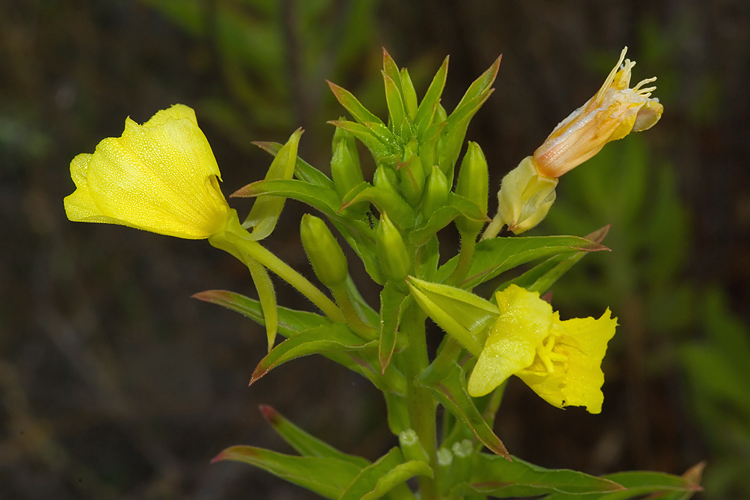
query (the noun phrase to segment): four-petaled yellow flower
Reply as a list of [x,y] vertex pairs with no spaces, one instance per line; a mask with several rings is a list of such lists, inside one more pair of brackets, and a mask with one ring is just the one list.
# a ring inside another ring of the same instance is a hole
[[585,406],[590,413],[600,413],[603,400],[601,387],[605,379],[600,366],[606,351],[608,341],[613,337],[617,323],[608,309],[599,319],[590,318],[579,318],[561,321],[558,312],[553,312],[552,307],[540,298],[538,293],[533,293],[515,285],[495,294],[500,313],[489,334],[468,382],[468,391],[471,396],[478,397],[489,393],[512,375],[518,376],[541,397],[554,406],[561,408],[565,406]]
[[229,207],[218,185],[221,175],[208,141],[198,126],[194,111],[187,106],[178,104],[157,113],[142,126],[127,118],[122,137],[104,139],[97,146],[94,154],[80,154],[73,159],[70,168],[76,191],[64,200],[66,215],[73,221],[108,223],[122,225],[167,235],[190,239],[207,238],[223,230],[230,213]]

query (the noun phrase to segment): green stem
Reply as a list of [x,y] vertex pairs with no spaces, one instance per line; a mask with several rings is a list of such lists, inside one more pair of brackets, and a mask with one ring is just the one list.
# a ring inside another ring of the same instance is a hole
[[[437,445],[436,430],[436,403],[429,391],[418,384],[418,378],[427,367],[429,362],[428,358],[425,331],[425,315],[416,303],[412,303],[404,313],[400,329],[407,338],[408,346],[402,354],[407,380],[407,401],[411,427],[416,433],[423,447],[429,456],[429,463],[436,476],[438,469],[436,449]],[[419,482],[423,500],[435,500],[439,498],[436,485],[437,477],[431,478],[420,475]]]
[[369,341],[378,339],[379,333],[377,329],[372,326],[365,323],[358,314],[355,309],[348,292],[345,281],[338,286],[330,289],[335,299],[337,304],[351,329],[358,335],[364,339]]
[[451,275],[447,279],[445,284],[456,285],[465,277],[469,270],[473,257],[476,246],[477,233],[467,233],[461,232],[461,247],[457,263],[455,268]]
[[481,239],[482,240],[496,237],[498,233],[502,230],[505,225],[505,223],[498,211],[497,215],[494,217],[483,233]]

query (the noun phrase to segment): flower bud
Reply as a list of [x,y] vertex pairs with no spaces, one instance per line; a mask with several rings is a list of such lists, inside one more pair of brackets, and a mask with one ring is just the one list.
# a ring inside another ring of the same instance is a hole
[[428,180],[422,202],[422,213],[425,220],[428,220],[435,211],[440,208],[446,206],[450,187],[444,173],[440,169],[437,165],[435,165]]
[[546,177],[539,174],[535,167],[531,157],[527,157],[513,170],[503,178],[500,191],[498,193],[498,212],[493,224],[507,224],[509,230],[516,234],[520,234],[534,227],[544,219],[556,198],[555,190],[559,179]]
[[348,270],[346,257],[337,241],[323,220],[310,214],[306,214],[302,217],[300,233],[302,244],[316,275],[325,286],[332,289],[342,284],[347,278]]
[[421,198],[425,182],[425,175],[420,157],[416,155],[412,155],[405,163],[399,165],[397,171],[400,181],[400,190],[404,198],[407,202],[413,206],[417,204]]
[[189,239],[205,239],[223,230],[229,216],[229,207],[218,185],[221,175],[208,141],[198,126],[194,111],[189,107],[179,104],[158,112],[142,126],[127,118],[122,137],[105,139],[98,144],[93,154],[80,154],[73,159],[70,166],[71,175],[77,190],[64,199],[66,215],[72,221],[118,224],[166,235]]
[[383,273],[389,280],[398,281],[403,281],[410,272],[412,267],[412,261],[401,234],[385,213],[382,213],[376,235],[377,251]]
[[[335,188],[340,197],[343,198],[351,189],[364,181],[355,144],[353,148],[349,144],[349,137],[347,137],[352,135],[340,128],[336,128],[333,141],[333,154],[331,162],[331,173]],[[336,134],[343,135],[347,135],[338,139]],[[351,138],[353,143],[353,135]]]
[[382,164],[377,167],[373,177],[373,185],[377,187],[388,189],[393,191],[397,191],[398,181],[398,177],[395,171],[389,166]]
[[[475,142],[469,142],[467,150],[460,167],[456,190],[457,194],[471,201],[479,206],[485,215],[487,211],[489,188],[489,177],[487,161],[479,145]],[[483,221],[470,220],[463,216],[459,216],[455,222],[457,227],[461,233],[468,233],[476,235],[484,225]]]

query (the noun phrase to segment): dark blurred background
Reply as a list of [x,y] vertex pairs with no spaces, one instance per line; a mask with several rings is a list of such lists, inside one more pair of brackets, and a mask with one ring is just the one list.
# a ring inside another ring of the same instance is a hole
[[[265,353],[265,331],[236,314],[189,298],[205,289],[228,289],[254,296],[252,284],[242,265],[203,242],[179,240],[121,227],[68,223],[61,200],[74,190],[67,165],[77,153],[92,151],[101,138],[120,135],[126,115],[140,122],[177,101],[194,107],[223,171],[225,194],[263,176],[271,158],[249,143],[254,140],[284,141],[297,126],[305,127],[300,155],[325,171],[333,128],[324,122],[344,114],[328,91],[325,78],[350,89],[377,114],[386,114],[380,76],[381,46],[410,71],[420,96],[446,53],[452,57],[444,103],[450,111],[471,81],[503,53],[496,91],[469,128],[468,138],[480,142],[492,168],[492,185],[541,143],[554,125],[595,93],[625,44],[635,61],[634,82],[655,75],[665,116],[653,130],[607,146],[601,155],[563,178],[549,219],[532,234],[561,232],[584,235],[610,222],[609,253],[589,256],[554,287],[553,302],[565,317],[600,314],[609,305],[622,323],[605,362],[605,408],[600,416],[550,407],[515,379],[510,385],[495,429],[513,454],[544,466],[574,468],[597,474],[627,469],[652,469],[678,474],[707,459],[704,499],[750,498],[750,313],[750,168],[750,2],[742,0],[595,1],[373,0],[0,0],[0,291],[0,499],[313,499],[313,495],[246,465],[208,462],[227,445],[252,444],[290,452],[264,422],[256,406],[268,403],[307,430],[346,451],[373,459],[396,443],[386,428],[381,396],[363,380],[320,356],[296,360],[247,389],[253,368]],[[297,268],[311,275],[295,230],[304,207],[289,201],[278,231],[263,243]],[[292,289],[276,284],[282,305],[308,307]],[[233,200],[232,205],[244,213],[251,200]],[[367,298],[377,291],[364,285]]]

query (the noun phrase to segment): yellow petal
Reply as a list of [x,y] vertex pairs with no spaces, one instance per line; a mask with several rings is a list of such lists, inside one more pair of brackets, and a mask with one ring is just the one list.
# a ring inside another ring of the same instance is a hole
[[609,341],[614,335],[617,324],[616,318],[611,318],[611,313],[608,308],[599,320],[591,317],[554,322],[563,332],[555,344],[554,351],[563,354],[567,357],[567,369],[556,363],[552,373],[544,374],[540,371],[528,370],[518,373],[519,377],[541,397],[554,406],[561,408],[565,406],[585,406],[590,413],[600,413],[604,396],[601,390],[604,380],[601,364]]
[[536,349],[547,336],[554,317],[550,304],[540,299],[538,293],[533,293],[515,285],[511,285],[503,291],[496,294],[500,315],[496,321],[468,381],[468,391],[471,396],[476,397],[482,396],[492,391],[512,375],[531,365],[534,361]]
[[142,126],[127,118],[122,137],[105,139],[99,143],[93,155],[78,155],[71,164],[71,175],[77,187],[76,191],[64,200],[68,219],[76,221],[113,223],[177,237],[193,239],[206,238],[223,229],[230,210],[219,188],[220,171],[207,140],[198,126],[193,109],[183,105],[176,105],[159,112]]

